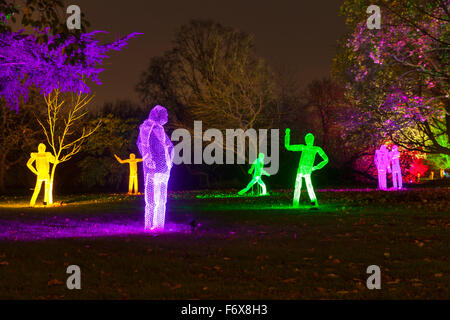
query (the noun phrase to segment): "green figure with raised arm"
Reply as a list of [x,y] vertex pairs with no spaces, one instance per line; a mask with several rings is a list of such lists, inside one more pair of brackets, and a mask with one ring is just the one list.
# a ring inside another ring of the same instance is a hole
[[270,174],[263,169],[264,165],[264,155],[263,153],[259,153],[258,157],[253,163],[248,173],[251,174],[253,173],[252,179],[247,186],[247,187],[238,192],[239,195],[243,195],[245,193],[256,183],[262,188],[262,192],[261,195],[266,195],[267,193],[266,187],[263,181],[262,180],[262,175],[270,176]]
[[[304,178],[306,183],[308,193],[312,204],[316,207],[318,207],[318,203],[311,181],[311,173],[324,167],[328,162],[328,157],[320,146],[314,146],[314,134],[308,133],[305,137],[306,145],[290,145],[290,128],[286,129],[285,144],[286,149],[290,151],[300,151],[302,152],[297,172],[294,195],[293,204],[294,206],[298,206],[301,192],[302,178]],[[319,154],[323,160],[318,165],[314,166],[316,154]]]

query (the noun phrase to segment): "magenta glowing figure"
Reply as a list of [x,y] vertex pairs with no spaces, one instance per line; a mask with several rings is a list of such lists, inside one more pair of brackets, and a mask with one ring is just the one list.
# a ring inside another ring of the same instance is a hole
[[376,150],[374,160],[378,173],[378,188],[381,190],[387,190],[387,182],[386,177],[387,171],[390,171],[389,160],[389,152],[386,145],[381,145],[380,149]]
[[163,126],[168,120],[167,110],[163,107],[158,105],[152,109],[148,118],[141,125],[137,145],[144,161],[145,197],[145,230],[164,230],[165,215],[167,196],[167,188],[174,157],[173,145],[170,139],[165,132]]
[[392,175],[393,187],[396,189],[402,189],[402,176],[400,162],[400,153],[398,150],[398,146],[394,145],[389,153],[390,167],[391,165]]

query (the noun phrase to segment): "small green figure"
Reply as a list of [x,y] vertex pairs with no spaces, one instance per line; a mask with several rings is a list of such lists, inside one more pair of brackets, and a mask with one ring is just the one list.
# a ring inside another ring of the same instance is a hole
[[[308,133],[305,137],[306,145],[290,145],[290,128],[286,129],[285,144],[286,149],[290,151],[300,151],[302,152],[297,172],[294,195],[293,201],[293,205],[297,207],[299,204],[302,182],[302,178],[305,178],[308,193],[312,204],[316,207],[318,207],[318,203],[311,181],[311,173],[324,167],[328,162],[328,157],[320,146],[314,146],[314,134]],[[316,166],[314,166],[316,154],[319,154],[323,160]]]
[[259,153],[258,157],[253,163],[251,167],[248,172],[251,175],[253,171],[253,174],[252,179],[247,186],[247,187],[238,192],[239,195],[243,195],[245,193],[256,183],[262,188],[262,192],[261,195],[266,195],[267,193],[266,187],[263,181],[262,180],[262,175],[270,176],[270,174],[263,169],[264,165],[264,155],[263,153]]

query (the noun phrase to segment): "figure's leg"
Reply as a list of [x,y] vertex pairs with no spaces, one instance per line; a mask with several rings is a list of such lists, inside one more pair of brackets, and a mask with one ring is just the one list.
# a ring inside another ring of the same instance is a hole
[[163,174],[155,174],[155,212],[153,218],[153,228],[158,229],[164,229],[165,219],[165,214],[167,198],[167,192],[168,176]]
[[394,187],[396,187],[398,189],[402,189],[402,178],[401,171],[396,171],[394,172],[393,173],[393,178],[395,175],[395,180],[394,180],[395,182]]
[[133,177],[134,187],[134,192],[137,196],[138,192],[138,181],[137,176],[135,176]]
[[381,191],[382,187],[382,180],[381,176],[382,174],[380,170],[378,170],[378,189],[380,189]]
[[305,176],[305,178],[308,194],[310,198],[311,202],[314,202],[315,206],[319,206],[318,205],[317,199],[312,185],[311,179],[311,175],[309,174]]
[[41,187],[43,180],[37,179],[33,194],[30,202],[30,206],[35,206],[35,203],[38,196],[40,192]]
[[146,202],[145,211],[145,229],[151,229],[153,222],[153,218],[155,206],[154,193],[154,179],[153,175],[149,174],[146,175],[145,184],[145,204]]
[[302,182],[302,177],[303,177],[299,172],[296,177],[295,189],[294,192],[293,205],[295,206],[299,206],[299,201],[301,192]]
[[392,178],[393,188],[396,189],[397,189],[397,183],[398,177],[397,172],[393,171],[392,174]]
[[239,195],[241,195],[245,193],[256,183],[257,179],[255,178],[253,178],[245,188],[238,192]]
[[46,205],[51,203],[48,201],[50,200],[49,198],[49,194],[50,184],[48,179],[44,180],[45,185],[44,188],[44,202]]
[[262,193],[260,194],[264,195],[267,194],[267,191],[265,183],[261,180],[263,179],[259,179],[257,180],[258,186],[260,186],[262,189]]
[[128,194],[130,195],[132,194],[133,182],[133,177],[131,176],[129,176],[129,189]]
[[[129,185],[129,194],[137,194],[137,177],[135,176],[130,176]],[[133,189],[134,187],[134,191],[133,193]]]
[[386,171],[380,170],[379,172],[378,170],[379,187],[379,189],[384,190],[388,189],[387,188],[386,173]]

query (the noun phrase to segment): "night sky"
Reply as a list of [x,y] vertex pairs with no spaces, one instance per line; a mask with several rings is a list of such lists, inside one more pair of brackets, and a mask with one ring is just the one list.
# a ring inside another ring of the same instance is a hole
[[141,32],[145,34],[130,41],[130,45],[121,52],[113,53],[106,62],[105,71],[101,74],[102,86],[92,86],[96,96],[94,104],[99,105],[119,99],[129,99],[136,102],[140,102],[134,89],[141,73],[148,65],[151,57],[163,54],[164,51],[170,49],[174,33],[177,28],[192,19],[211,19],[227,26],[235,27],[254,35],[257,53],[274,66],[279,66],[297,73],[303,85],[314,79],[328,76],[337,41],[345,32],[344,18],[338,15],[340,0],[257,0],[164,0],[160,1],[148,0],[109,1],[105,0],[71,0],[69,4],[78,4],[91,24],[90,30],[105,30],[111,34],[100,39],[111,40],[132,32]]

